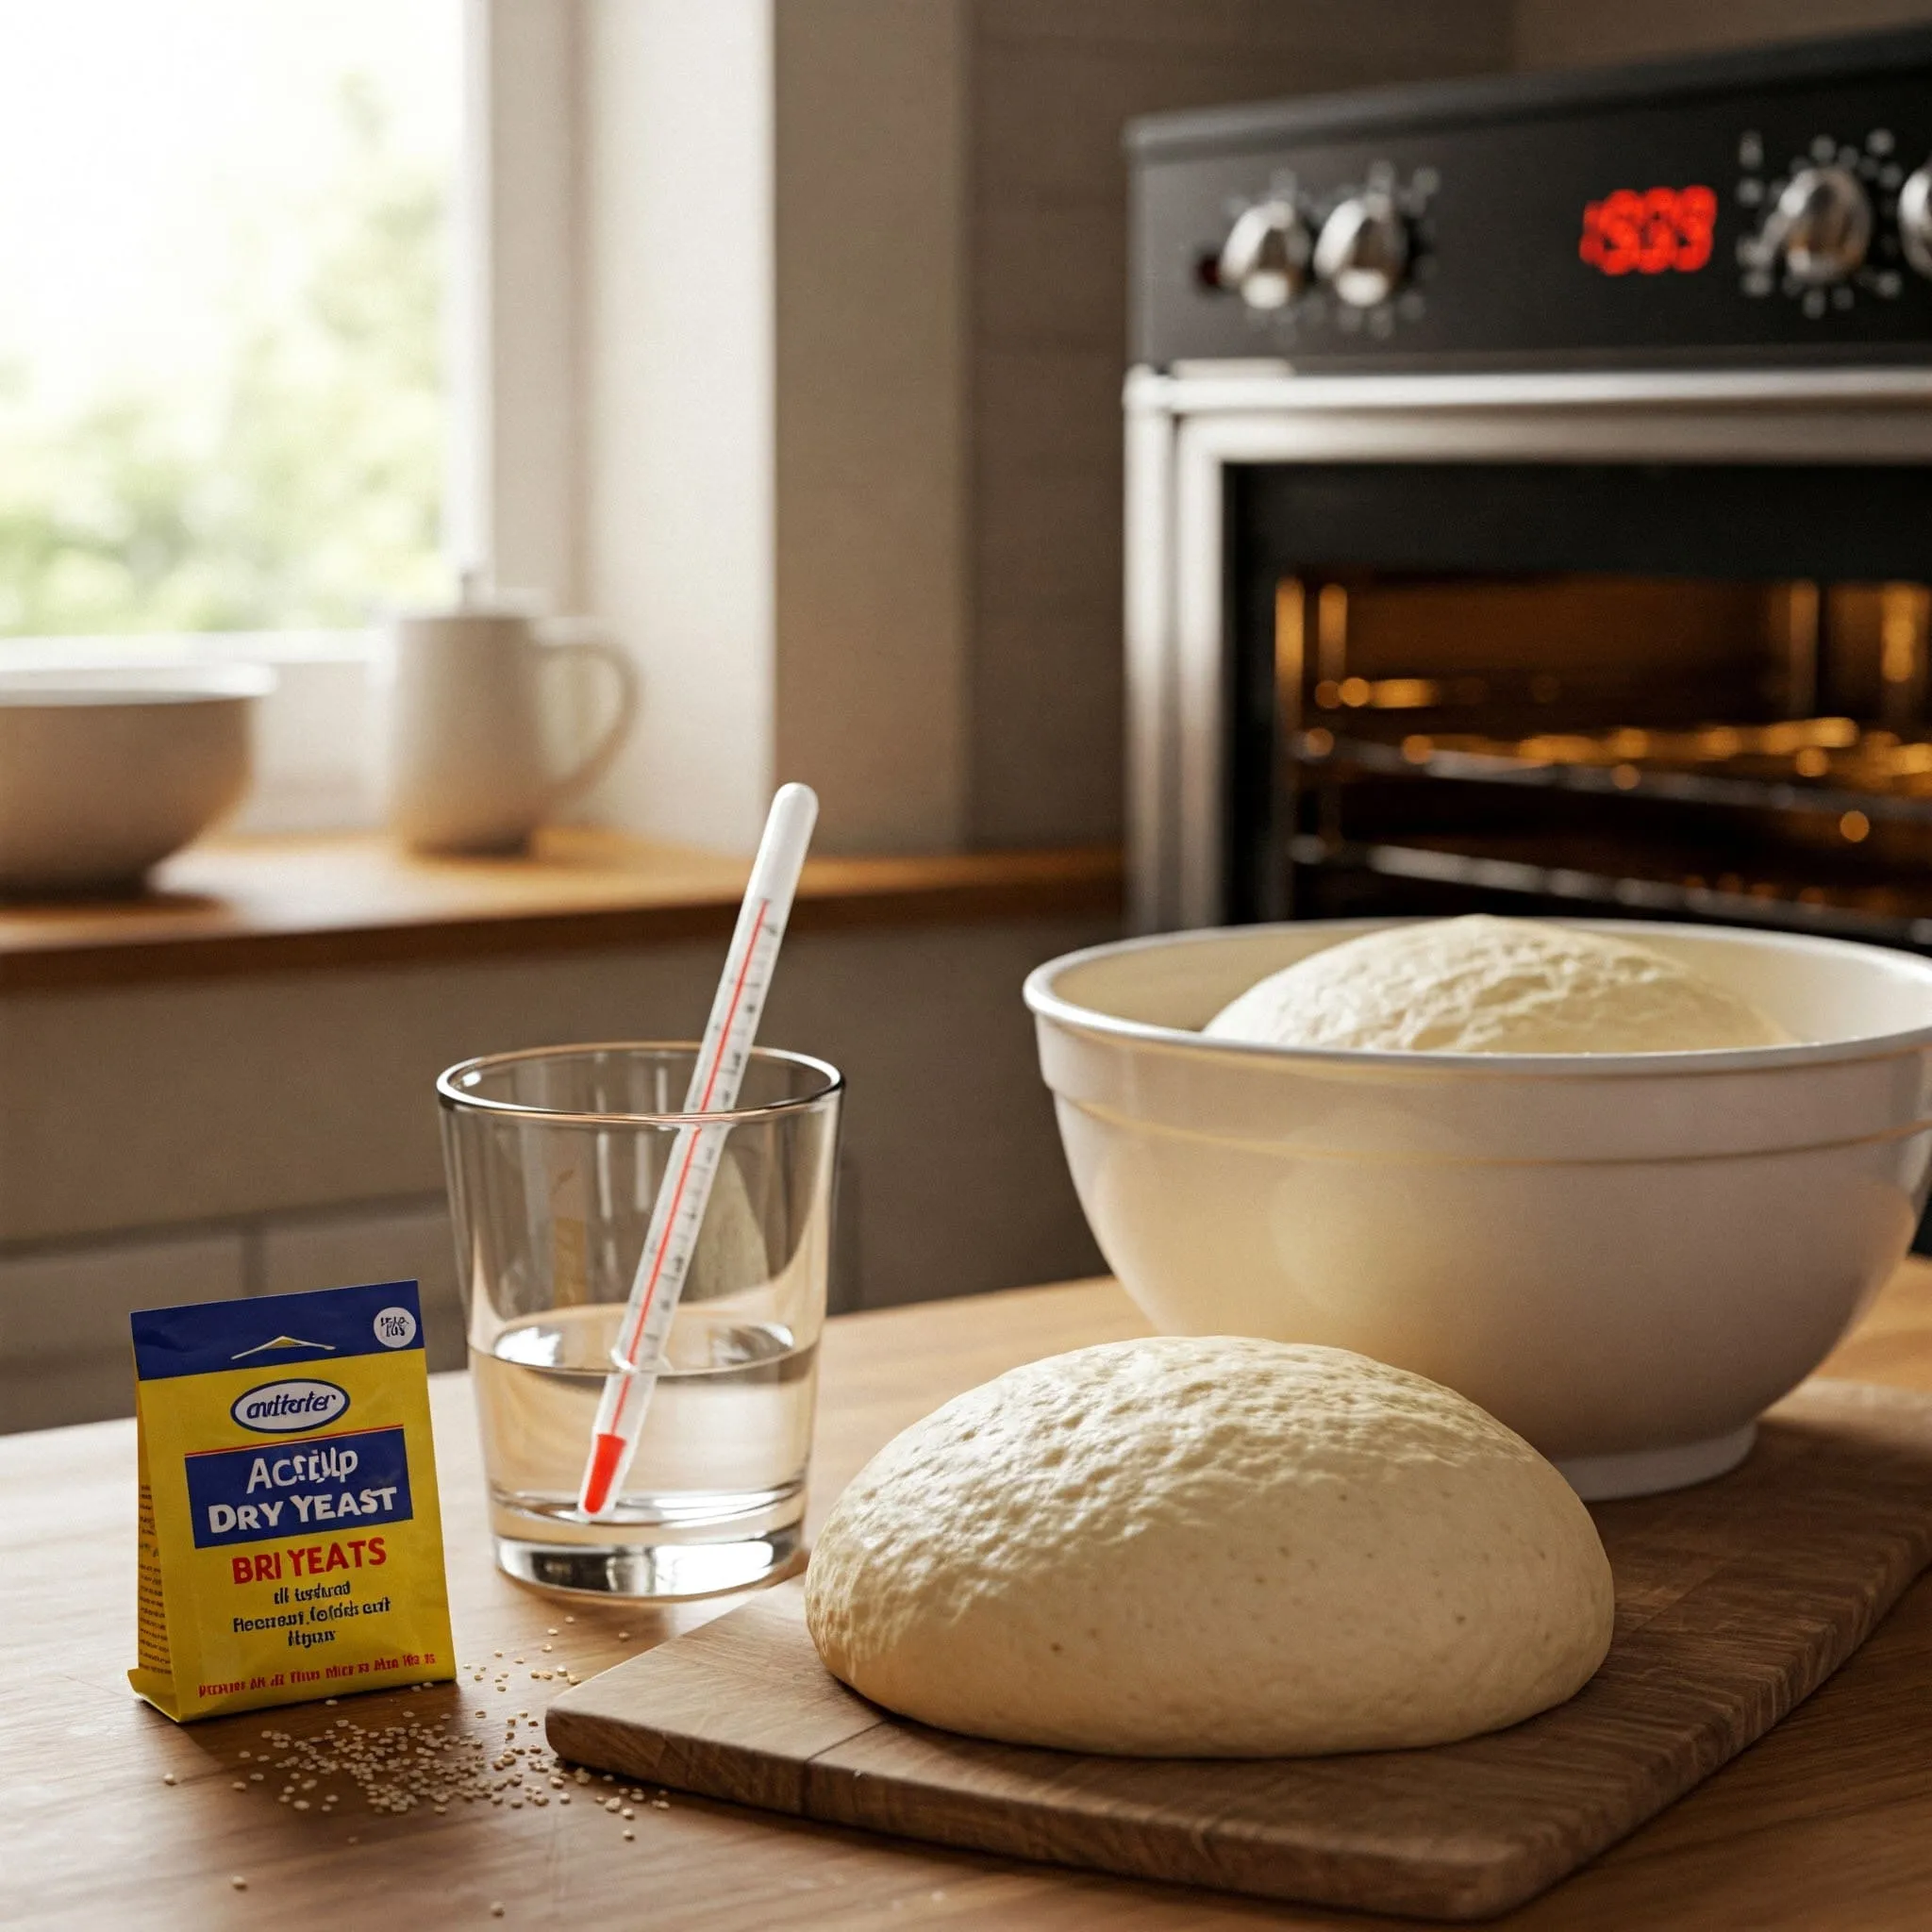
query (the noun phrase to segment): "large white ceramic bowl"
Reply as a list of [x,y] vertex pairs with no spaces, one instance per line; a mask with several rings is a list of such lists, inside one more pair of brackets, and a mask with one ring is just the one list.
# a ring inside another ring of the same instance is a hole
[[105,893],[138,890],[149,868],[202,832],[241,801],[249,784],[252,708],[273,686],[273,673],[250,665],[154,666],[0,671],[0,894],[15,898],[45,894]]
[[1236,993],[1293,960],[1389,922],[1296,923],[1134,940],[1070,955],[1037,969],[1024,988],[1073,1177],[1102,1252],[1151,1321],[1164,1332],[1248,1334],[1350,1347],[1456,1387],[1530,1440],[1591,1498],[1668,1489],[1720,1474],[1749,1451],[1757,1415],[1819,1364],[1907,1250],[1932,1174],[1932,961],[1859,943],[1730,928],[1642,924],[1642,941],[1736,989],[1781,1022],[1802,1043],[1749,1050],[1595,1056],[1502,1056],[1282,1048],[1204,1040],[1196,1030]]

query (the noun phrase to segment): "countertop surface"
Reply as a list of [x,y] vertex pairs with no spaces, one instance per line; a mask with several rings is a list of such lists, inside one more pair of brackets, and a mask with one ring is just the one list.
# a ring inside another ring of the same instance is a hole
[[[335,1813],[298,1812],[246,1778],[265,1727],[305,1738],[345,1717],[364,1726],[434,1718],[496,1744],[508,1713],[538,1719],[561,1682],[536,1670],[592,1673],[736,1604],[730,1596],[671,1613],[586,1606],[515,1587],[491,1565],[468,1378],[445,1374],[431,1383],[458,1662],[488,1667],[487,1682],[354,1698],[176,1727],[132,1697],[123,1675],[135,1652],[134,1424],[123,1421],[0,1439],[0,1921],[38,1925],[543,1925],[763,1928],[772,1926],[1186,1927],[1241,1924],[1355,1928],[1407,1923],[1307,1910],[955,1853],[650,1792],[625,1823],[596,1803],[607,1788],[568,1786],[576,1803],[375,1813],[349,1788]],[[1581,1932],[1634,1927],[1921,1927],[1932,1922],[1932,1578],[1923,1579],[1849,1664],[1760,1743],[1572,1880],[1498,1924]],[[1023,1359],[1146,1330],[1117,1285],[1093,1281],[841,1317],[827,1327],[813,1484],[813,1524],[850,1475],[890,1435],[948,1396]],[[1932,1264],[1907,1265],[1824,1372],[1932,1390]]]
[[[208,839],[161,865],[147,895],[136,899],[0,904],[0,991],[47,990],[335,966],[367,967],[729,935],[749,871],[749,860],[589,828],[545,831],[526,856],[461,858],[415,856],[377,834]],[[1118,910],[1122,896],[1122,859],[1114,847],[892,857],[820,857],[807,863],[791,924],[800,932],[837,926],[912,924]]]

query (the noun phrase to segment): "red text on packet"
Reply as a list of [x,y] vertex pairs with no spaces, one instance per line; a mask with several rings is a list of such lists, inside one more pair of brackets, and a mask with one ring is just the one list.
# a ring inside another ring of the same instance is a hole
[[1659,187],[1641,192],[1624,188],[1585,206],[1578,258],[1606,275],[1694,273],[1710,260],[1717,209],[1716,192],[1707,186],[1694,185],[1677,189]]
[[384,1539],[379,1536],[364,1539],[350,1539],[231,1557],[232,1581],[237,1585],[281,1580],[285,1574],[292,1576],[316,1575],[327,1571],[381,1567],[388,1560]]

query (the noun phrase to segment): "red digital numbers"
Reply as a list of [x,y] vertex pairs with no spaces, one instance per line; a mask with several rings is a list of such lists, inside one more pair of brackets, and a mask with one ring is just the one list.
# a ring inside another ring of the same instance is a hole
[[1710,259],[1718,201],[1712,188],[1695,185],[1678,189],[1660,187],[1644,192],[1624,189],[1585,206],[1578,253],[1580,259],[1607,275],[1691,273],[1703,268]]

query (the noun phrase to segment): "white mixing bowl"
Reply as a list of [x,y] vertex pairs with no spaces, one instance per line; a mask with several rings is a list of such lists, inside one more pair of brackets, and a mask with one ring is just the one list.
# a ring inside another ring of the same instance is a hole
[[275,683],[272,672],[249,665],[151,666],[0,671],[0,893],[11,897],[136,891],[149,868],[199,834],[241,801],[249,784],[252,709]]
[[1785,1024],[1801,1044],[1693,1053],[1524,1057],[1278,1047],[1207,1041],[1195,1029],[1258,978],[1388,921],[1289,924],[1138,939],[1070,955],[1038,968],[1024,987],[1075,1188],[1106,1258],[1151,1321],[1163,1332],[1249,1334],[1347,1347],[1428,1375],[1469,1395],[1553,1457],[1587,1498],[1652,1492],[1720,1474],[1748,1453],[1757,1416],[1824,1357],[1907,1252],[1932,1176],[1932,960],[1857,943],[1731,928],[1641,924],[1638,937],[1740,992]]

